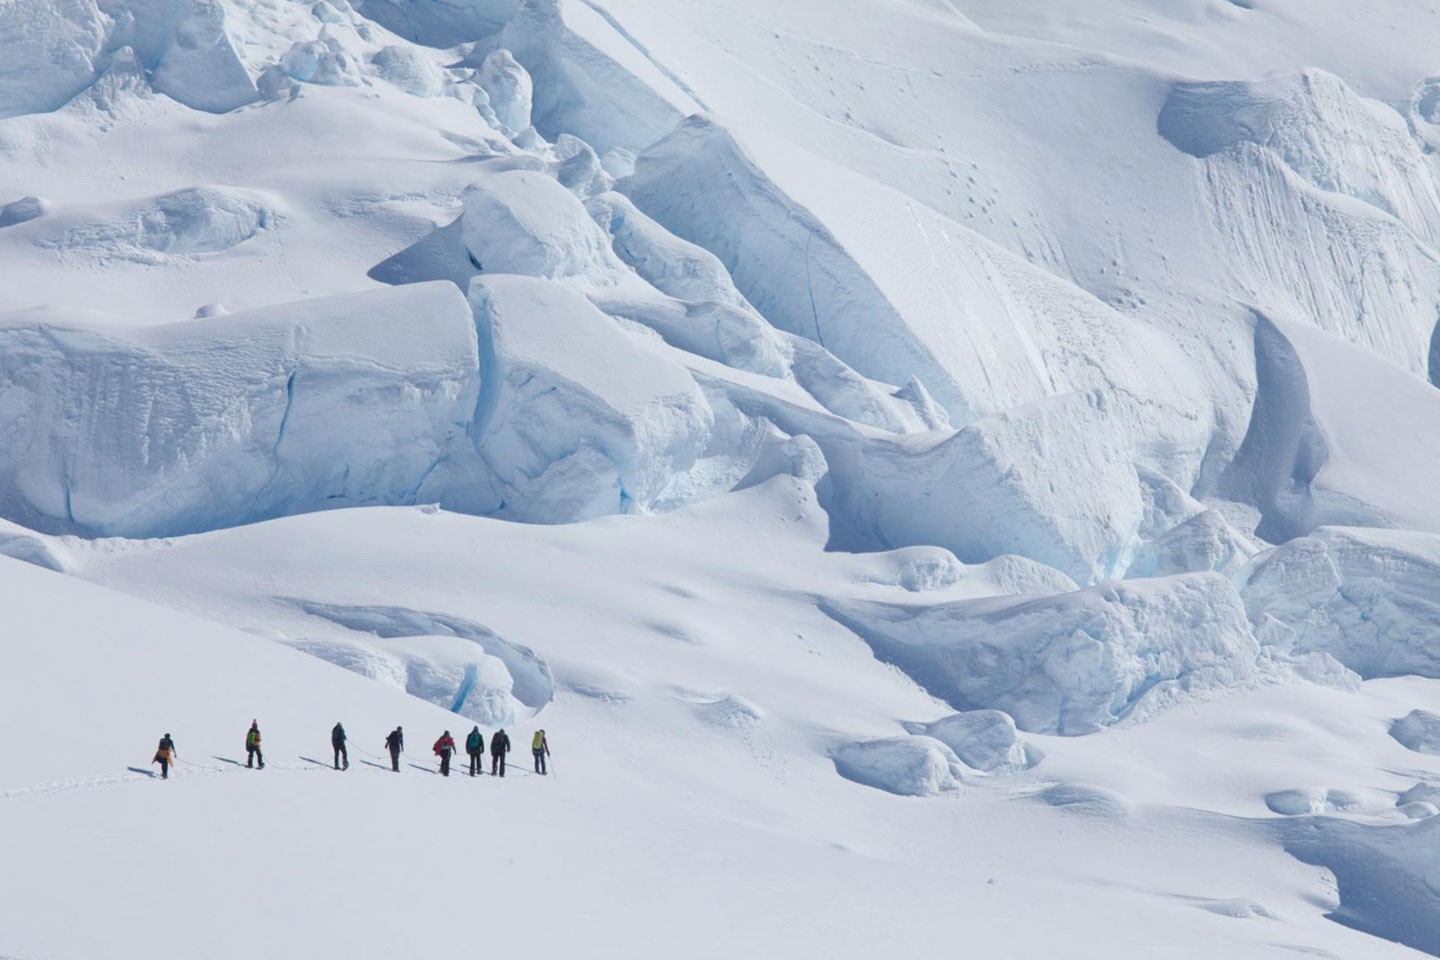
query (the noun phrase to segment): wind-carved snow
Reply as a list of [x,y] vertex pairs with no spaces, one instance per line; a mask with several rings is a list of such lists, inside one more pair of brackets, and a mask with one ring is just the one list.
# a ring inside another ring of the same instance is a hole
[[373,634],[373,638],[302,638],[285,641],[293,647],[431,702],[489,727],[519,723],[542,711],[554,698],[554,680],[548,663],[531,649],[506,641],[489,628],[463,618],[399,608],[341,606],[309,601],[296,601],[305,612],[361,634]]

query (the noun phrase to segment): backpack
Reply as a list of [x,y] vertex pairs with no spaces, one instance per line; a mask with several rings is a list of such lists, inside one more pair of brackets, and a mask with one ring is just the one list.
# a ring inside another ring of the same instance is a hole
[[479,752],[483,750],[483,736],[478,732],[473,732],[467,737],[466,744],[467,752]]
[[538,732],[533,736],[532,743],[532,750],[537,752],[543,750],[546,745],[544,732]]

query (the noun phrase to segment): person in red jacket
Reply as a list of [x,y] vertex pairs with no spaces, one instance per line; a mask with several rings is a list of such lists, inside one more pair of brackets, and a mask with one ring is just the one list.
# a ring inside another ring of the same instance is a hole
[[443,736],[434,743],[434,753],[440,757],[441,766],[440,771],[441,775],[448,777],[451,757],[456,749],[456,745],[448,730],[441,735]]

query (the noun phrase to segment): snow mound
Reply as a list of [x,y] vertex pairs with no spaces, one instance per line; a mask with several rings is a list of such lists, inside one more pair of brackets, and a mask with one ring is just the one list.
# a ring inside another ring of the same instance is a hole
[[596,280],[624,268],[611,250],[607,237],[601,232],[579,200],[551,177],[528,170],[510,170],[487,177],[464,194],[463,236],[472,257],[487,274],[514,274],[551,279],[568,278]]
[[391,45],[382,48],[370,57],[370,61],[376,72],[383,80],[412,95],[419,97],[437,97],[445,91],[447,79],[444,72],[427,56],[413,46],[405,45]]
[[27,196],[0,206],[0,228],[11,226],[37,219],[49,212],[50,205],[39,197]]
[[1432,956],[1440,954],[1440,916],[1433,907],[1440,878],[1435,874],[1433,849],[1440,838],[1440,819],[1432,818],[1395,826],[1360,824],[1329,817],[1281,821],[1277,828],[1286,850],[1302,862],[1326,868],[1334,875],[1340,902],[1329,915],[1337,921],[1387,941],[1400,943]]
[[1267,794],[1264,799],[1267,807],[1275,813],[1287,816],[1298,816],[1358,810],[1362,805],[1361,799],[1352,792],[1325,788],[1307,789],[1290,789]]
[[831,601],[826,610],[867,641],[880,659],[895,665],[958,710],[996,709],[1009,714],[1022,730],[1073,736],[1092,732],[1123,718],[1159,708],[1184,694],[1245,683],[1257,677],[1259,649],[1239,597],[1228,580],[1216,574],[1195,574],[1144,581],[1130,581],[1049,597],[998,597],[919,607],[890,604]]
[[197,255],[218,253],[236,247],[275,225],[279,217],[261,198],[247,191],[221,187],[195,187],[164,195],[144,203],[127,205],[107,219],[75,224],[59,237],[42,242],[67,252],[101,256],[133,256],[152,259],[154,254]]
[[1258,902],[1247,898],[1234,898],[1230,899],[1204,900],[1192,901],[1198,908],[1215,915],[1234,919],[1278,919],[1274,913]]
[[703,700],[693,704],[692,711],[701,722],[713,727],[730,730],[743,729],[763,721],[764,713],[759,707],[747,699],[738,695],[728,694],[717,698]]
[[[538,522],[563,522],[606,514],[659,509],[688,498],[687,476],[705,451],[714,418],[708,402],[686,370],[667,356],[634,340],[579,294],[555,283],[523,277],[483,276],[471,283],[470,300],[479,329],[486,382],[480,400],[475,431],[477,446],[503,489],[499,516]],[[577,201],[556,184],[561,193],[583,213]]]
[[1396,802],[1397,807],[1415,804],[1424,804],[1440,808],[1440,785],[1421,781],[1399,795]]
[[1119,819],[1128,815],[1130,808],[1128,800],[1120,794],[1105,788],[1085,783],[1063,783],[1051,787],[1039,794],[1039,799],[1048,805],[1073,815],[1099,819]]
[[1440,536],[1425,533],[1347,528],[1321,528],[1311,537],[1299,538],[1258,555],[1238,577],[1248,614],[1257,625],[1270,623],[1274,645],[1327,653],[1366,679],[1407,674],[1440,677],[1440,653],[1433,644],[1434,625],[1440,618]]
[[0,520],[0,554],[56,572],[67,573],[71,570],[70,557],[51,538],[35,534],[23,527],[5,520]]
[[1014,721],[1009,715],[997,710],[978,710],[953,715],[926,725],[924,733],[948,745],[967,766],[994,775],[1004,776],[1018,773],[1037,765],[1044,756],[1037,750],[1028,746],[1018,734]]
[[337,86],[358,86],[363,82],[361,64],[342,44],[331,42],[323,38],[297,42],[281,57],[280,66],[289,77],[301,82]]
[[27,322],[24,313],[0,324],[0,437],[9,456],[0,461],[0,511],[36,530],[140,537],[184,534],[287,514],[350,505],[433,501],[447,462],[465,464],[466,432],[480,387],[473,322],[463,300],[450,284],[434,283],[335,297],[152,328],[123,339],[80,328]]
[[948,746],[930,737],[910,736],[858,742],[844,745],[836,750],[833,756],[837,771],[845,778],[861,784],[903,796],[926,797],[953,792],[961,786],[962,764]]
[[1394,721],[1390,727],[1390,735],[1409,750],[1431,754],[1440,754],[1440,716],[1420,709],[1415,709],[1405,716]]

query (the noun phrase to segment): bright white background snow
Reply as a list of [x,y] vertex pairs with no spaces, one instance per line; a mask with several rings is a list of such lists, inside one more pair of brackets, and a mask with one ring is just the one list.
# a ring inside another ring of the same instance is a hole
[[[391,956],[476,950],[550,956],[734,956],[1405,957],[1440,952],[1440,503],[1434,495],[1440,383],[1440,13],[1420,3],[1335,1],[643,0],[0,0],[0,723],[12,748],[0,770],[0,957]],[[505,780],[436,777],[428,744],[474,725],[511,730],[515,771]],[[151,779],[145,762],[168,729],[184,760],[169,783]],[[233,764],[252,716],[267,734],[264,774]],[[410,745],[402,776],[377,766],[383,734],[402,722]],[[352,735],[352,769],[330,772],[326,732],[340,718]],[[549,730],[558,776],[529,775],[529,734]]]

